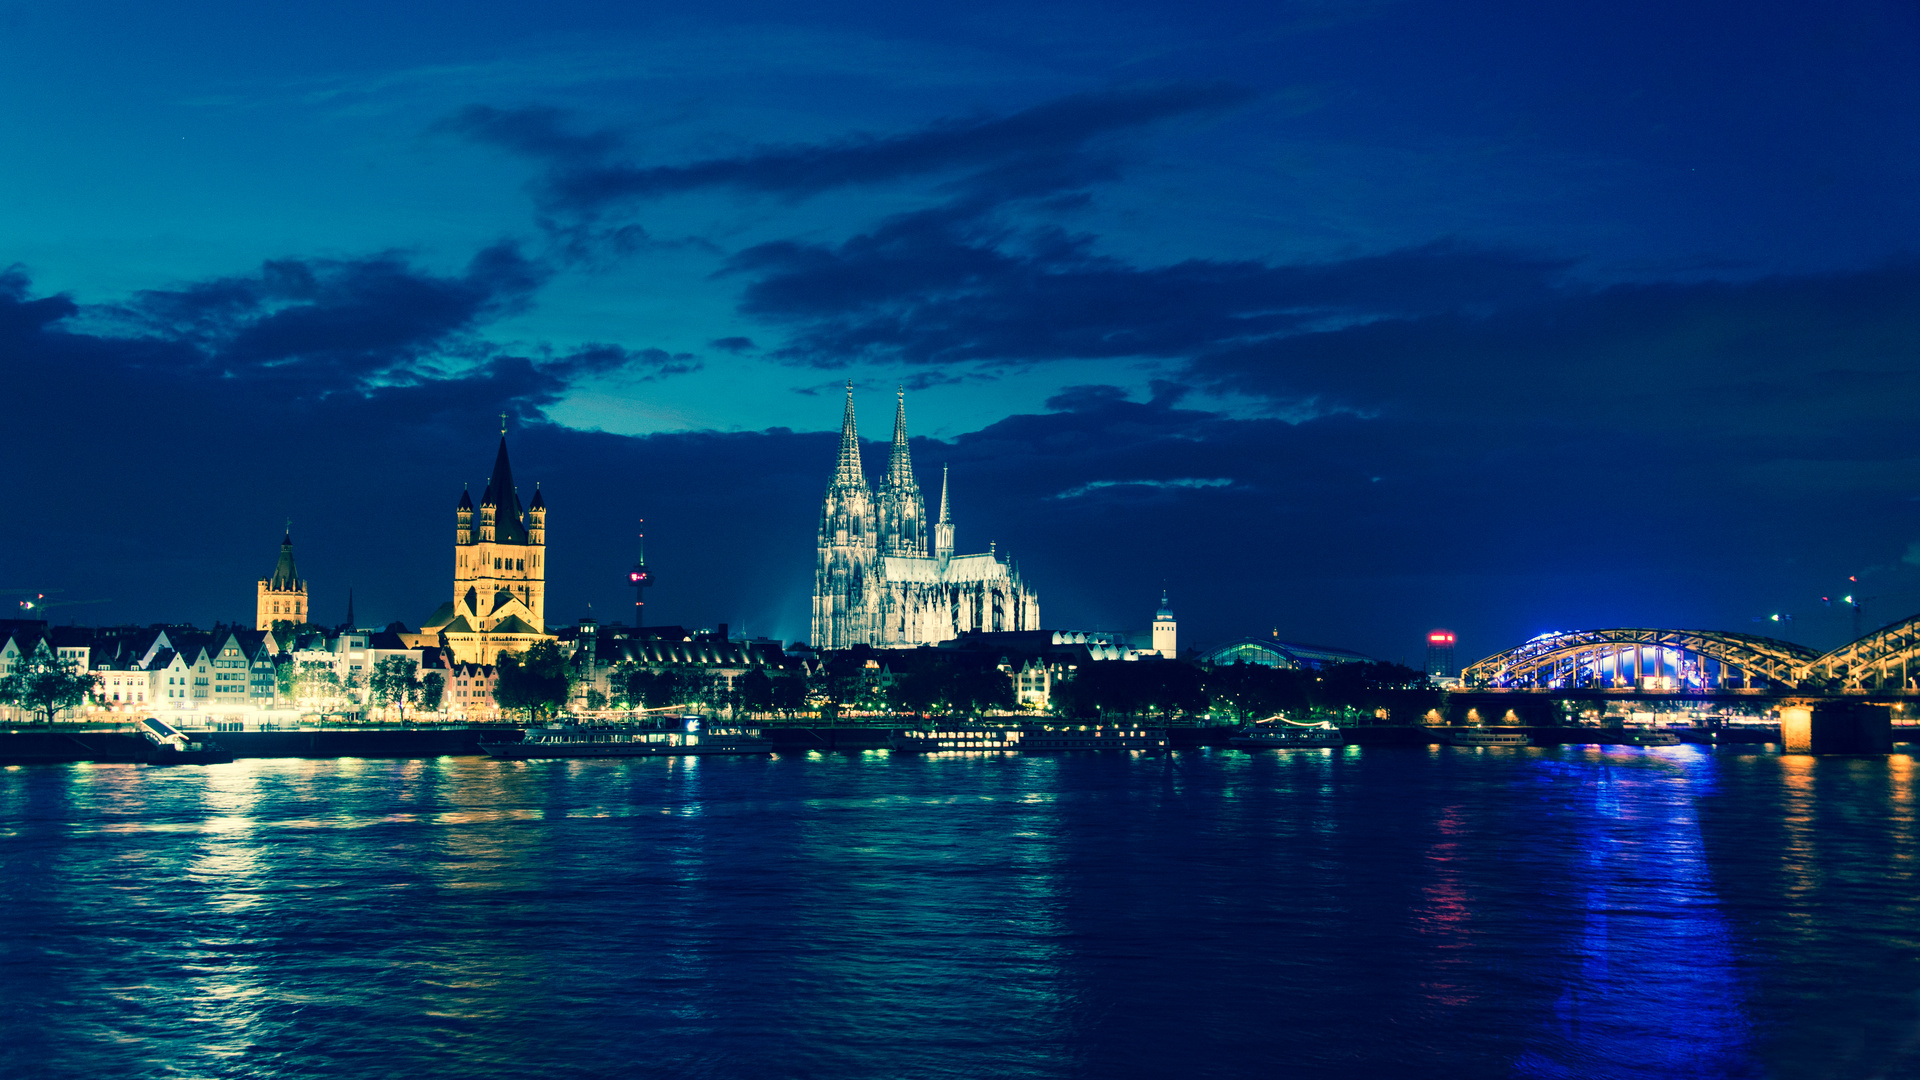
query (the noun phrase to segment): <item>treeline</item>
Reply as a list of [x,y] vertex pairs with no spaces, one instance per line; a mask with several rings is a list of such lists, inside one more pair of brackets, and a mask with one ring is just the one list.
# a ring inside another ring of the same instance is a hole
[[[827,718],[850,713],[900,713],[964,716],[1017,711],[1016,660],[995,654],[937,650],[900,651],[854,650],[831,657],[823,670],[812,673],[755,668],[728,685],[725,679],[703,669],[617,667],[610,678],[611,695],[589,694],[589,707],[625,710],[683,705],[736,710],[760,716],[808,714]],[[1282,669],[1250,664],[1208,668],[1182,661],[1145,661],[1088,663],[1052,682],[1050,714],[1063,718],[1245,723],[1279,714],[1294,719],[1333,715],[1360,723],[1384,714],[1394,722],[1414,722],[1441,699],[1420,671],[1391,663],[1348,663],[1319,671]],[[503,668],[501,688],[520,680]]]
[[[1168,716],[1210,711],[1215,719],[1248,722],[1280,714],[1295,720],[1334,715],[1363,722],[1383,712],[1393,722],[1410,723],[1440,703],[1441,697],[1422,671],[1387,662],[1350,662],[1321,670],[1285,669],[1245,663],[1204,669],[1183,664],[1107,664],[1082,667],[1072,681],[1077,685],[1066,706],[1069,716],[1132,711]],[[1107,689],[1109,681],[1125,683],[1129,676],[1108,671],[1111,667],[1186,668],[1188,672],[1131,676],[1142,684],[1132,697]],[[1198,710],[1192,707],[1204,697],[1205,705]],[[1110,697],[1117,707],[1105,706]]]

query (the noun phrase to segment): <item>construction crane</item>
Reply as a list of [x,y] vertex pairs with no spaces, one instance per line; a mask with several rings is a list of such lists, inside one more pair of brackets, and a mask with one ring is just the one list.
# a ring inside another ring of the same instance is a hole
[[8,589],[0,591],[0,595],[16,595],[24,597],[18,601],[18,610],[27,617],[37,617],[50,608],[108,603],[109,599],[83,600],[56,599],[51,595],[65,590],[55,590],[51,593],[28,589]]

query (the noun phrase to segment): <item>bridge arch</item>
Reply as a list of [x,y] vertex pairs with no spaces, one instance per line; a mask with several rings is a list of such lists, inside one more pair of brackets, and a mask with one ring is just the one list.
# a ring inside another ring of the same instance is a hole
[[1920,614],[1884,627],[1812,660],[1804,666],[1800,681],[1834,690],[1890,690],[1915,688],[1915,679],[1920,679]]
[[[1660,689],[1756,688],[1762,683],[1774,688],[1797,689],[1809,667],[1822,658],[1813,650],[1797,644],[1759,636],[1718,631],[1620,628],[1545,634],[1469,665],[1462,673],[1463,682],[1470,687],[1532,687],[1557,689],[1642,687],[1646,678],[1666,680],[1653,684]],[[1916,674],[1920,674],[1920,656],[1916,656]]]

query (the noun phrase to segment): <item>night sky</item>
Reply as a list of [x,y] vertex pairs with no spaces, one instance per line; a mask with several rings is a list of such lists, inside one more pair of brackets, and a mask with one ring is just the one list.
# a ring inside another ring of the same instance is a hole
[[549,623],[628,618],[635,521],[647,518],[651,619],[804,639],[818,505],[832,468],[843,381],[853,379],[871,476],[883,465],[896,385],[906,386],[917,469],[931,502],[950,463],[959,549],[1012,553],[1053,628],[1144,629],[1165,583],[1189,645],[1266,632],[1418,663],[1425,630],[1451,626],[1466,660],[1548,630],[1630,625],[1765,631],[1826,648],[1850,637],[1853,591],[1870,626],[1920,612],[1920,20],[1913,4],[1328,2],[1228,4],[774,4],[90,3],[0,5],[0,399],[9,518],[0,587],[55,591],[57,622],[245,621],[289,516],[319,621],[341,621],[351,585],[360,624],[418,623],[451,595],[453,506],[485,484],[504,410],[523,500],[538,480],[551,504]]

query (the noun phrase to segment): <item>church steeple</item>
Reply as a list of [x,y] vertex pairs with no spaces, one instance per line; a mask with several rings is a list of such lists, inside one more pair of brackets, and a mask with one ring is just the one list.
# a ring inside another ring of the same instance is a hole
[[256,580],[256,630],[271,630],[273,623],[282,621],[300,624],[307,622],[307,584],[298,577],[293,555],[289,520],[275,567],[268,578]]
[[506,441],[503,433],[500,440],[491,477],[482,497],[483,524],[487,516],[484,512],[485,508],[494,507],[492,535],[482,538],[509,544],[527,544],[528,539],[524,522],[524,509],[519,499],[513,479]]
[[293,557],[293,547],[291,539],[289,523],[275,568],[269,580],[269,587],[276,590],[290,591],[297,587],[298,579]]
[[493,664],[501,651],[522,651],[545,633],[545,603],[547,499],[537,485],[526,506],[518,493],[506,440],[506,417],[503,413],[495,460],[477,506],[464,491],[456,508],[453,596],[421,631],[439,631],[454,663]]
[[855,416],[852,382],[848,380],[847,385],[839,454],[833,486],[845,486],[866,489],[867,485],[861,458]]
[[897,392],[896,416],[887,472],[882,476],[877,495],[879,550],[882,555],[926,555],[926,527],[924,502],[912,471],[904,405],[904,387]]
[[911,466],[904,403],[904,387],[897,390],[897,402],[895,422],[889,459],[888,482],[895,486],[906,487],[914,484]]
[[933,528],[933,555],[940,560],[950,559],[954,551],[954,529],[949,511],[948,490],[948,467],[943,463],[939,516]]

